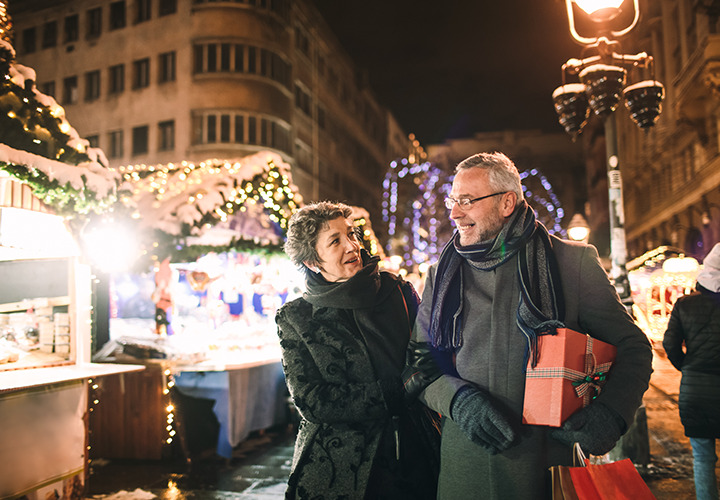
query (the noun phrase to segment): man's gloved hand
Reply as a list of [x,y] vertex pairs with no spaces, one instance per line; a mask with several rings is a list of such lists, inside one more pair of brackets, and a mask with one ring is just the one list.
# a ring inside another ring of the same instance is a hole
[[617,413],[601,403],[595,402],[580,410],[569,417],[560,429],[552,431],[551,436],[556,439],[569,445],[578,442],[585,453],[596,455],[602,455],[610,451],[615,445],[625,430],[625,422]]
[[515,432],[506,416],[498,410],[487,394],[477,387],[470,385],[466,385],[457,392],[450,406],[451,418],[470,439],[493,455],[509,448],[515,438]]

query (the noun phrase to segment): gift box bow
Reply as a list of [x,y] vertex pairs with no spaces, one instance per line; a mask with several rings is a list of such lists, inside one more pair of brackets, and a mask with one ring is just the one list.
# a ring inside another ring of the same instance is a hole
[[[577,397],[582,398],[585,406],[601,392],[602,386],[607,377],[612,362],[606,362],[598,365],[593,350],[593,344],[592,337],[588,337],[586,347],[584,372],[565,367],[553,367],[529,369],[527,372],[527,378],[562,378],[571,381],[576,393]],[[591,388],[596,389],[593,396],[590,390]]]

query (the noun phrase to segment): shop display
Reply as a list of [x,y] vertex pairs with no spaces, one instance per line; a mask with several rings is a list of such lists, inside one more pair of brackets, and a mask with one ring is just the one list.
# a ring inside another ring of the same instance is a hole
[[180,365],[206,363],[216,366],[236,365],[257,359],[279,359],[280,352],[274,319],[275,313],[281,305],[302,293],[304,279],[299,270],[283,255],[265,255],[246,252],[228,252],[220,254],[211,253],[189,263],[161,263],[155,272],[144,275],[118,274],[113,277],[111,297],[110,342],[99,350],[93,359],[97,361],[131,361],[161,359]]
[[678,298],[693,291],[700,267],[694,258],[685,256],[679,251],[666,247],[660,247],[627,264],[629,271],[628,276],[631,286],[633,302],[633,314],[639,327],[644,331],[653,344],[661,344],[674,304]]

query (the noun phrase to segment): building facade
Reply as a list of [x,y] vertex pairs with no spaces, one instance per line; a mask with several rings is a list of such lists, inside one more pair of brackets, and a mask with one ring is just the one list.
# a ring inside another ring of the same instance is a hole
[[[720,238],[720,152],[718,139],[720,114],[720,3],[716,0],[662,0],[641,2],[641,22],[621,43],[625,53],[647,52],[654,57],[654,77],[665,86],[665,96],[661,114],[655,126],[647,132],[640,130],[631,120],[626,109],[621,108],[615,113],[618,126],[618,144],[623,181],[628,257],[633,258],[661,245],[670,245],[684,250],[686,254],[702,259]],[[643,78],[652,78],[652,74],[634,74],[629,71],[629,84]]]
[[376,233],[382,239],[383,229],[380,214],[382,178],[391,160],[405,154],[411,142],[390,112],[377,102],[362,71],[355,66],[310,0],[14,0],[10,4],[18,63],[31,67],[37,72],[36,88],[58,100],[80,135],[105,152],[111,167],[205,161],[209,159],[236,159],[265,149],[276,152],[292,165],[293,180],[306,202],[324,199],[343,201],[369,210]]

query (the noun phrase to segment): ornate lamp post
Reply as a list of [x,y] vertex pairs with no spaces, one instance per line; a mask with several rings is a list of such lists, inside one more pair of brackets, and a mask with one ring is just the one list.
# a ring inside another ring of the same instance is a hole
[[[565,0],[569,19],[570,33],[577,42],[585,47],[582,59],[570,59],[562,66],[563,84],[554,91],[553,99],[560,123],[575,141],[587,122],[591,110],[604,121],[609,192],[611,259],[610,276],[623,303],[629,307],[632,302],[626,266],[627,259],[621,174],[618,153],[616,120],[613,113],[623,99],[632,119],[642,129],[648,129],[654,125],[661,111],[661,103],[664,97],[664,86],[654,79],[653,58],[646,53],[623,54],[614,38],[624,36],[637,24],[639,17],[639,0]],[[586,37],[577,32],[576,14],[586,17],[586,25],[594,26],[598,36]],[[627,85],[628,69],[639,75],[649,71],[651,79]],[[627,16],[620,16],[627,4],[632,4],[633,16],[627,23],[621,20]],[[566,83],[566,75],[575,75],[580,82]]]

